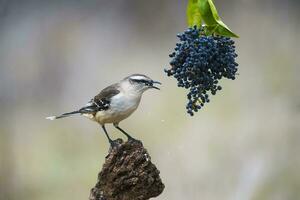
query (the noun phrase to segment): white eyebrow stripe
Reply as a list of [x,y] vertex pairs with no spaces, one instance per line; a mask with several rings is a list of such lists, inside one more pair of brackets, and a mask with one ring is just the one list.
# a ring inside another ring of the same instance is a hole
[[144,76],[137,76],[139,75],[130,77],[131,79],[140,80],[147,80],[149,79]]

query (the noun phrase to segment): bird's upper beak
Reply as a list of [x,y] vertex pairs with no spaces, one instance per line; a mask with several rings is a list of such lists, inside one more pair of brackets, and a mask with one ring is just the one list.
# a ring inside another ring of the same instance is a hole
[[157,87],[153,84],[157,84],[161,85],[162,84],[158,81],[152,81],[152,85],[150,85],[150,88],[153,88],[159,90],[161,89]]

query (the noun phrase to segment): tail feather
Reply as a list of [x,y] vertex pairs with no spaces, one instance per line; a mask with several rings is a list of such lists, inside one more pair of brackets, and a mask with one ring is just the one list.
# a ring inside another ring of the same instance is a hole
[[80,113],[79,111],[74,111],[72,112],[64,113],[58,116],[52,116],[46,117],[46,119],[51,120],[59,119],[62,118],[72,116],[72,115]]

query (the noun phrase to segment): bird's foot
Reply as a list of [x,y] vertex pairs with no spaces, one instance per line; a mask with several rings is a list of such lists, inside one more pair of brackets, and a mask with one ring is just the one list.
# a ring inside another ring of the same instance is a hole
[[130,136],[128,138],[127,136],[128,142],[136,142],[141,143],[141,141]]
[[119,141],[119,139],[115,140],[111,140],[109,141],[111,149],[112,148],[113,149],[118,147],[122,142],[123,141]]

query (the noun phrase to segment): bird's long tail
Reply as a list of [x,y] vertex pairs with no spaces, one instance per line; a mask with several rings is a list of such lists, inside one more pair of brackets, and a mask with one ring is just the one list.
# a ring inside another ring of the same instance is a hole
[[58,116],[52,116],[46,117],[46,119],[51,120],[53,120],[67,117],[77,114],[81,113],[80,112],[79,109],[78,111],[68,112],[69,113],[64,113]]

